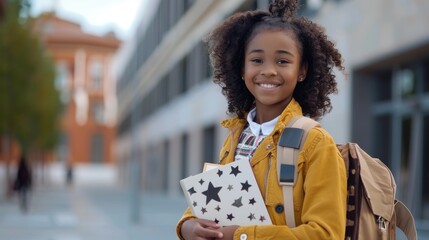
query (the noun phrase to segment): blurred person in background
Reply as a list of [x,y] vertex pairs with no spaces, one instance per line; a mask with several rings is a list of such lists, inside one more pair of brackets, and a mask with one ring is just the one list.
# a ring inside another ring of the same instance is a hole
[[66,167],[66,185],[71,186],[73,183],[73,167],[71,163],[68,163]]
[[19,165],[17,171],[16,178],[14,184],[14,190],[19,193],[18,194],[20,207],[23,212],[27,212],[28,210],[28,199],[29,191],[31,190],[32,182],[32,174],[26,158],[25,154],[22,154],[20,158]]

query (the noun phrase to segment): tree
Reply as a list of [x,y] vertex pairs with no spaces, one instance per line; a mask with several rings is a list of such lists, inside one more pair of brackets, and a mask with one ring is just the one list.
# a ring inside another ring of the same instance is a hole
[[[29,5],[27,0],[9,0],[5,3],[3,16],[0,22],[0,133],[4,140],[3,150],[7,153],[11,140],[18,141],[22,152],[39,151],[50,151],[56,146],[60,102],[58,93],[54,86],[55,72],[53,63],[48,57],[40,41],[32,32],[29,23]],[[8,169],[10,159],[6,159],[6,165]],[[7,174],[9,183],[11,174]]]

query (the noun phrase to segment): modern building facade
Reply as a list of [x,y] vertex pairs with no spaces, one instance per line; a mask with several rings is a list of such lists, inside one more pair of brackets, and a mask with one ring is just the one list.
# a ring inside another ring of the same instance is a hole
[[[300,12],[324,26],[328,34],[343,54],[347,75],[338,74],[339,94],[333,96],[333,111],[321,120],[322,124],[333,136],[337,142],[356,141],[371,154],[381,159],[393,170],[398,186],[397,196],[407,204],[415,214],[420,230],[429,229],[425,224],[429,218],[429,165],[425,160],[429,158],[429,60],[429,1],[381,0],[377,1],[363,0],[311,1],[303,1]],[[215,0],[195,1],[156,0],[143,18],[134,39],[125,45],[117,59],[120,67],[118,74],[119,130],[116,154],[125,176],[130,167],[139,166],[143,189],[166,191],[170,193],[180,193],[178,180],[201,171],[203,162],[216,162],[226,131],[218,123],[226,117],[226,102],[219,88],[211,82],[211,71],[206,49],[202,39],[213,27],[233,12],[267,7],[268,0],[235,0],[221,1]]]
[[35,30],[55,62],[57,72],[55,84],[61,95],[61,100],[64,106],[61,121],[61,141],[57,153],[57,157],[60,161],[74,165],[95,163],[109,164],[114,162],[113,146],[115,141],[116,129],[116,111],[117,107],[114,75],[112,71],[112,60],[116,51],[120,45],[120,41],[112,34],[101,36],[92,35],[84,32],[79,24],[59,18],[53,13],[45,13],[37,18],[34,25]]

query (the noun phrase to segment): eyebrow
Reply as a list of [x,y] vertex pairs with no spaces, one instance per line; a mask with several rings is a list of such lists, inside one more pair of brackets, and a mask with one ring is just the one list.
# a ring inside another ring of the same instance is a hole
[[[276,53],[285,54],[292,56],[294,56],[291,52],[284,50],[276,50]],[[250,50],[249,54],[254,53],[260,53],[264,52],[263,50],[259,49],[255,49],[251,51]]]

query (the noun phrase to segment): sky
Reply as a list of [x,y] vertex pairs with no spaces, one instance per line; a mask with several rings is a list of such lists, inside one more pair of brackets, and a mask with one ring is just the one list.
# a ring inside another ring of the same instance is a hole
[[120,39],[125,40],[132,34],[135,28],[135,20],[138,18],[148,1],[146,0],[30,0],[32,6],[31,13],[34,17],[45,11],[52,11],[54,8],[58,16],[65,19],[80,23],[84,31],[89,33],[101,35],[113,30]]

